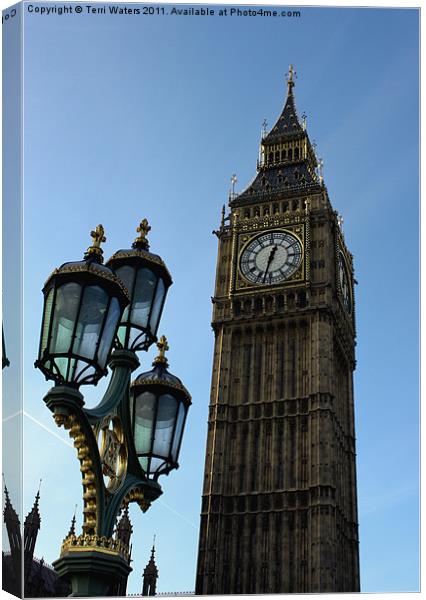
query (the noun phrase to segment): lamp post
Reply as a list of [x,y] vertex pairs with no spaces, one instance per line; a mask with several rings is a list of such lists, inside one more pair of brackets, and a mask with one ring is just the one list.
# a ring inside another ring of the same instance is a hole
[[[152,370],[139,376],[131,386],[131,373],[140,365],[136,352],[147,349],[157,340],[156,336],[168,289],[173,280],[160,256],[150,253],[147,237],[150,228],[145,218],[137,229],[139,235],[130,249],[117,251],[104,266],[101,244],[105,239],[103,227],[99,225],[91,232],[92,242],[82,261],[66,263],[53,272],[43,288],[44,306],[38,359],[34,365],[56,383],[43,398],[57,424],[67,429],[77,451],[82,477],[84,507],[82,533],[76,535],[73,527],[62,543],[60,558],[53,563],[58,574],[71,582],[73,596],[100,596],[125,594],[130,565],[130,548],[114,529],[121,511],[126,511],[130,502],[137,502],[144,513],[162,492],[158,477],[178,467],[178,457],[187,411],[191,402],[190,395],[179,379],[168,372],[165,352],[168,348],[166,337],[158,341],[159,355],[154,361]],[[108,388],[97,406],[91,409],[85,407],[84,398],[78,388],[82,385],[95,385],[107,372],[107,364],[112,372]]]

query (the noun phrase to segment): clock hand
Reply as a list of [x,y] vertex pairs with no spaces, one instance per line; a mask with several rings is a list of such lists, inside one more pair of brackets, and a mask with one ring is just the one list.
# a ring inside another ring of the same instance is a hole
[[277,250],[277,245],[274,245],[272,249],[271,250],[268,260],[267,266],[264,274],[263,281],[264,282],[265,282],[266,276],[275,254]]

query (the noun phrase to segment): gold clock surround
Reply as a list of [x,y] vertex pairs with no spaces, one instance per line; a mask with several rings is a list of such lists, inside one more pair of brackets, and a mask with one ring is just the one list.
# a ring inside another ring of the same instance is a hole
[[[231,278],[231,293],[243,292],[248,293],[257,293],[260,289],[264,290],[301,284],[305,284],[309,276],[308,270],[309,260],[309,217],[306,212],[301,215],[293,215],[291,222],[288,217],[278,216],[260,219],[255,219],[240,221],[235,218],[233,229],[233,254],[232,263],[234,267],[234,272]],[[295,237],[301,245],[302,257],[301,263],[294,273],[284,280],[278,283],[269,284],[255,284],[248,281],[241,272],[240,267],[241,256],[247,246],[259,236],[270,232],[278,232],[287,233]]]

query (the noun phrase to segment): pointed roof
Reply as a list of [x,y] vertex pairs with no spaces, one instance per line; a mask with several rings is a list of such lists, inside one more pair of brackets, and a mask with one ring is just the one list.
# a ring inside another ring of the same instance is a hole
[[263,139],[264,142],[274,142],[280,138],[294,136],[292,135],[303,133],[304,129],[300,123],[295,105],[295,101],[293,92],[294,84],[292,67],[290,64],[290,74],[288,77],[288,90],[285,104],[280,116],[271,130]]
[[40,515],[39,508],[40,490],[38,490],[35,499],[32,509],[25,519],[25,529],[30,527],[34,529],[40,529],[40,524],[41,520]]
[[317,173],[318,161],[306,130],[305,124],[301,125],[297,114],[293,90],[295,73],[291,64],[287,79],[287,98],[281,114],[269,133],[263,133],[261,141],[261,158],[258,162],[258,173],[242,193],[233,195],[229,203],[231,207],[250,205],[265,201],[279,200],[296,195],[318,191],[321,187],[322,182]]
[[144,576],[150,575],[156,577],[157,579],[158,575],[158,569],[155,562],[155,535],[154,538],[154,542],[152,547],[150,560],[144,570]]
[[5,503],[3,513],[4,521],[6,525],[10,524],[11,525],[13,524],[19,527],[20,523],[18,516],[10,500],[9,493],[5,483],[4,485]]
[[67,536],[68,537],[72,535],[75,535],[76,514],[76,509],[72,518],[70,528],[68,533]]
[[128,505],[126,505],[122,515],[117,525],[116,530],[116,535],[117,539],[121,540],[126,546],[129,546],[130,539],[133,529],[129,516]]

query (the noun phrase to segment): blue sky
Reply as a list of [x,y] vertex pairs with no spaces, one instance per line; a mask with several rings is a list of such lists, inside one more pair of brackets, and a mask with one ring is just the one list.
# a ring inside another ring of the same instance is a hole
[[[233,173],[238,174],[237,192],[254,177],[262,119],[272,125],[282,109],[286,89],[284,75],[292,62],[297,72],[295,94],[298,111],[308,115],[308,132],[325,164],[324,175],[333,206],[343,215],[346,242],[354,257],[356,275],[357,367],[355,374],[358,494],[360,531],[361,583],[363,592],[414,591],[419,589],[418,471],[419,467],[418,310],[418,112],[418,11],[389,9],[301,8],[301,18],[137,16],[82,15],[42,16],[25,12],[24,179],[25,324],[24,513],[29,511],[41,477],[42,526],[36,552],[48,562],[55,560],[77,502],[77,524],[81,525],[81,485],[77,459],[65,431],[57,429],[42,398],[50,386],[32,365],[37,354],[43,283],[53,268],[68,260],[79,260],[90,241],[89,231],[100,222],[106,230],[105,256],[130,245],[141,217],[149,218],[151,250],[163,257],[173,277],[159,332],[168,335],[170,370],[181,378],[193,396],[180,459],[181,468],[161,481],[165,495],[144,515],[132,506],[134,571],[130,577],[128,592],[139,592],[154,533],[156,537],[159,591],[194,590],[195,569],[213,343],[210,325],[217,242],[211,231],[217,227]],[[15,343],[7,340],[12,367],[4,372],[4,394],[13,394]],[[89,406],[95,404],[105,384],[85,390]],[[12,298],[4,298],[5,326],[16,308]],[[141,356],[141,370],[150,367],[154,352]]]

